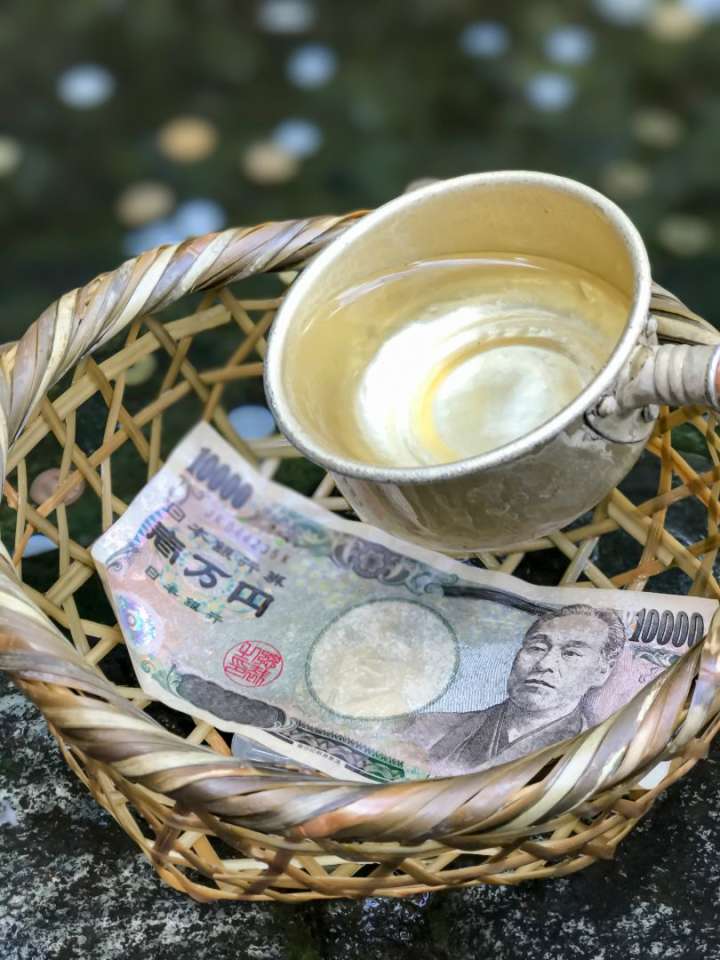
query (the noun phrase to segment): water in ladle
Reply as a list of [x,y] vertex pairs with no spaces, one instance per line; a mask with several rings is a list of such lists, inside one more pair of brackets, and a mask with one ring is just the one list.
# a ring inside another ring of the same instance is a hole
[[[308,346],[312,350],[312,331],[332,330],[347,336],[345,351],[325,360],[334,368],[327,378],[327,408],[345,422],[342,438],[345,454],[369,463],[405,467],[457,461],[495,449],[531,432],[572,402],[607,362],[625,326],[629,307],[627,297],[594,274],[550,259],[499,253],[418,262],[345,292],[312,321]],[[322,349],[312,356],[316,363],[322,360]]]

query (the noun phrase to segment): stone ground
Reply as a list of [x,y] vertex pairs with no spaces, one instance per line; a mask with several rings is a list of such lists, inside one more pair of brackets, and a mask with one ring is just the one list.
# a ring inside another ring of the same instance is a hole
[[716,752],[664,798],[624,844],[616,862],[598,864],[571,878],[502,888],[476,888],[401,901],[370,899],[360,902],[326,902],[292,906],[273,904],[198,904],[165,887],[125,835],[65,767],[38,711],[0,674],[0,938],[2,960],[146,960],[226,960],[247,957],[256,960],[376,960],[494,958],[498,960],[614,960],[618,958],[719,958],[720,934],[717,923],[720,895],[720,752]]

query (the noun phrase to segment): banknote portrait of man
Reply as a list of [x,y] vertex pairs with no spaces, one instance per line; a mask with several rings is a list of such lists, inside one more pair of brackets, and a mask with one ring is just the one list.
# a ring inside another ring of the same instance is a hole
[[429,759],[437,773],[461,773],[513,759],[576,735],[588,725],[583,708],[586,694],[605,684],[624,646],[625,632],[621,619],[613,610],[575,604],[540,616],[531,624],[515,657],[508,677],[506,699],[486,709],[461,713],[426,713],[415,718],[412,734],[429,747]]

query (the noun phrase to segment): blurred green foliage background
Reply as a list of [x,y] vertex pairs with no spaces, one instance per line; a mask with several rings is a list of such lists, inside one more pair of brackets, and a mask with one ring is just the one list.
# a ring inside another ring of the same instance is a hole
[[720,317],[720,292],[716,280],[720,243],[720,0],[541,0],[512,4],[504,0],[367,0],[41,0],[3,0],[0,11],[0,221],[5,246],[0,264],[0,341],[17,337],[52,299],[143,247],[228,225],[377,205],[397,194],[416,178],[512,167],[555,171],[597,186],[620,203],[640,228],[650,249],[656,278],[710,318]]

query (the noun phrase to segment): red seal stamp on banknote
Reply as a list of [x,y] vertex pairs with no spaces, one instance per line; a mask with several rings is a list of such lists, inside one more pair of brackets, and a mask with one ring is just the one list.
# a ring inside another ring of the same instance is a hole
[[229,649],[225,655],[223,662],[223,668],[226,676],[232,681],[242,686],[257,687],[268,685],[277,679],[283,671],[284,662],[282,654],[272,645],[264,641],[244,641]]

